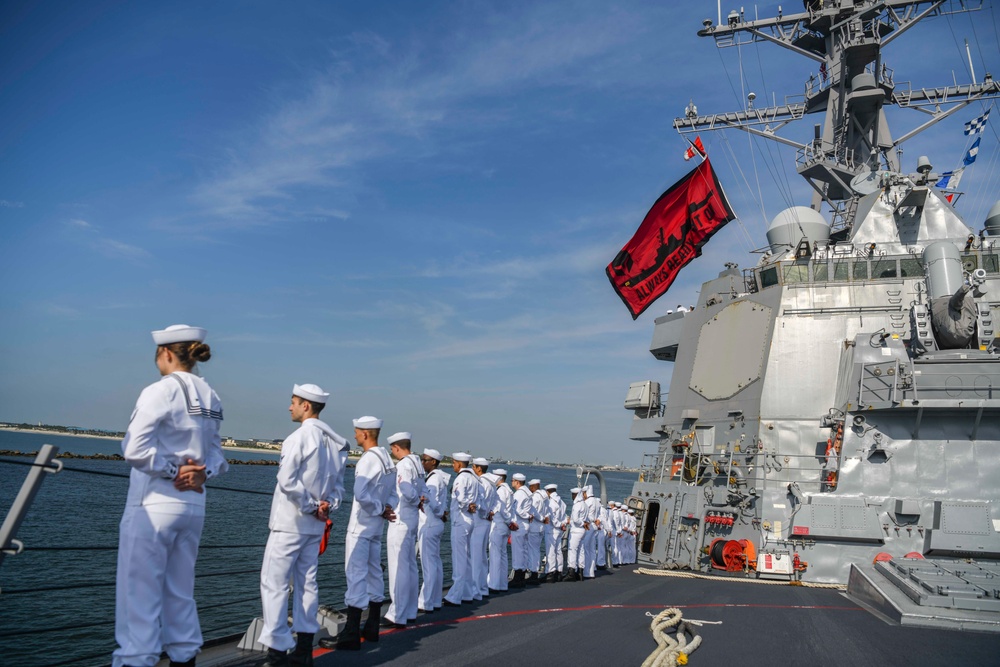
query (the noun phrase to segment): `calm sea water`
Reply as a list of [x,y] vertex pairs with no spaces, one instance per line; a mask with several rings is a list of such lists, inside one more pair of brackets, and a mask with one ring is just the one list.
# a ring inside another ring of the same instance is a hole
[[[129,480],[68,470],[47,476],[17,537],[26,545],[23,554],[6,557],[0,570],[0,665],[108,664],[113,649],[114,591],[118,530]],[[272,492],[277,467],[233,464],[228,473],[209,483],[206,520],[197,569],[196,595],[204,638],[208,639],[244,631],[253,618],[260,615],[259,572],[268,532],[269,497],[224,490],[216,487]],[[347,504],[335,515],[329,548],[321,558],[319,571],[320,603],[342,608],[344,591],[344,538],[350,508]],[[111,440],[0,431],[0,450],[36,451],[42,443],[76,454],[120,453],[119,442]],[[0,460],[0,518],[5,517],[29,469]],[[560,486],[560,494],[568,501],[568,489],[576,484],[576,472],[570,469],[525,466],[512,469]],[[635,473],[604,473],[609,499],[622,499],[631,492]],[[66,459],[66,467],[128,475],[128,466],[124,462]],[[277,458],[277,454],[225,451],[229,461]],[[447,528],[442,543],[446,585],[451,580]],[[349,495],[353,484],[353,469],[348,469],[344,483]],[[111,547],[106,550],[48,550],[48,548]],[[43,590],[56,586],[92,586],[58,591]],[[30,462],[27,457],[0,457],[4,460]]]

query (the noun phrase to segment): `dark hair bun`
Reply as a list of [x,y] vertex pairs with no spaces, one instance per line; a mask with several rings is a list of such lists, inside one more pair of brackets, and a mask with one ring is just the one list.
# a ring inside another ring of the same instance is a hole
[[207,362],[211,357],[211,353],[210,346],[202,342],[196,342],[191,344],[190,353],[190,357],[197,362]]

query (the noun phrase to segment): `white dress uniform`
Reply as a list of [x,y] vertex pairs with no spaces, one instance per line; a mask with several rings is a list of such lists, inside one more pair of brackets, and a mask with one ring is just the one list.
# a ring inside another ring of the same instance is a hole
[[567,558],[569,568],[575,569],[578,573],[582,574],[585,568],[584,544],[587,531],[586,527],[588,507],[581,491],[574,500],[571,511]]
[[636,560],[636,542],[637,528],[636,519],[634,515],[634,510],[629,509],[626,516],[628,521],[628,533],[626,537],[626,544],[628,563],[634,563]]
[[384,598],[384,583],[381,565],[381,543],[382,531],[386,521],[382,515],[386,505],[393,506],[397,504],[396,493],[395,468],[387,451],[376,445],[363,453],[355,468],[354,501],[352,505],[345,546],[345,571],[347,582],[345,604],[350,607],[365,608],[371,603],[381,603]]
[[550,514],[547,495],[543,490],[539,489],[532,494],[531,500],[534,519],[531,524],[528,537],[528,568],[531,573],[539,572],[541,564],[541,551],[543,536],[546,526],[543,522]]
[[469,509],[470,504],[479,504],[480,499],[478,478],[470,468],[463,468],[456,476],[453,485],[450,510],[451,526],[452,576],[453,583],[445,599],[450,603],[459,604],[481,598],[474,584],[471,562],[471,545],[474,515]]
[[187,662],[198,653],[203,642],[193,595],[195,563],[204,521],[206,493],[175,490],[172,480],[189,458],[205,466],[208,479],[226,472],[228,465],[222,453],[219,431],[223,411],[218,396],[203,379],[185,371],[168,375],[145,388],[139,396],[122,445],[123,455],[131,468],[126,506],[121,521],[116,585],[116,639],[120,647],[114,652],[113,665],[153,666],[163,650],[176,662]]
[[522,486],[514,492],[512,496],[514,520],[518,526],[518,531],[511,531],[511,565],[514,570],[527,570],[529,566],[528,544],[529,544],[528,536],[533,517],[531,494],[527,487]]
[[596,547],[596,565],[603,568],[607,566],[607,551],[609,531],[608,522],[608,512],[607,508],[599,504],[598,519],[600,522],[600,527],[597,532]]
[[586,503],[588,508],[587,519],[590,525],[585,540],[585,568],[583,574],[584,578],[590,578],[596,576],[596,565],[597,535],[600,530],[597,524],[599,518],[600,504],[600,499],[593,496],[593,491],[592,486],[588,486],[588,496]]
[[508,572],[509,568],[508,545],[508,540],[511,536],[510,523],[514,522],[513,507],[513,493],[510,487],[504,482],[496,487],[497,499],[497,508],[491,525],[489,541],[489,563],[488,588],[495,590],[504,591],[508,590]]
[[448,508],[448,485],[451,476],[439,469],[435,469],[426,475],[427,500],[419,517],[418,534],[418,541],[423,577],[423,581],[418,598],[418,607],[429,612],[442,607],[443,591],[443,566],[440,550],[441,540],[444,529],[443,517]]
[[488,552],[489,535],[498,504],[498,498],[495,487],[495,477],[486,473],[479,477],[480,489],[480,501],[473,529],[473,541],[472,564],[476,589],[481,597],[489,595],[488,578],[489,567]]
[[[331,512],[339,507],[343,496],[344,460],[341,453],[350,443],[319,419],[311,418],[303,421],[300,427],[284,441],[269,520],[270,533],[264,555],[260,585],[264,624],[259,642],[280,651],[287,651],[297,646],[291,632],[314,633],[320,628],[317,621],[318,603],[317,574],[320,542],[327,522],[315,515],[322,501],[329,502]],[[290,631],[287,621],[290,577],[294,580],[293,623]]]
[[546,573],[561,573],[564,565],[561,544],[566,517],[566,507],[558,493],[554,492],[547,497],[550,513],[550,524],[546,526],[545,533],[546,561]]
[[411,453],[396,463],[396,489],[398,504],[395,509],[397,519],[389,523],[387,531],[387,558],[389,574],[389,590],[392,601],[385,615],[386,620],[399,624],[416,619],[418,610],[419,580],[416,546],[421,497],[426,495],[423,467],[418,456]]
[[621,540],[620,513],[615,503],[610,503],[610,507],[608,513],[608,519],[609,523],[608,528],[610,534],[611,554],[611,565],[616,567],[621,564],[621,557],[620,552]]

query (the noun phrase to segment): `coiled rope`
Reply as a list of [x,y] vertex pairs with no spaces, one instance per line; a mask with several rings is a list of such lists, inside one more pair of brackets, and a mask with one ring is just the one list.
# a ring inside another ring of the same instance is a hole
[[682,578],[690,578],[726,582],[738,582],[768,585],[780,585],[784,586],[793,585],[811,588],[846,590],[846,585],[833,583],[804,582],[798,581],[791,582],[787,581],[758,579],[714,576],[687,571],[656,570],[645,568],[637,568],[633,572],[637,574]]
[[[702,640],[701,636],[695,634],[691,626],[706,623],[718,624],[722,622],[690,621],[684,621],[680,609],[671,606],[655,616],[647,611],[646,616],[652,616],[653,620],[650,625],[651,631],[658,646],[642,664],[642,667],[674,667],[678,665],[687,665],[688,656],[700,646]],[[668,630],[676,627],[676,631],[673,635],[669,634]]]

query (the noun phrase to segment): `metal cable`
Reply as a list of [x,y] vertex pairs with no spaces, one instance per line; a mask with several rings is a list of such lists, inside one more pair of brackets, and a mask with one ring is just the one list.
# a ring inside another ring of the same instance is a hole
[[[63,465],[62,470],[97,475],[129,479],[131,475],[102,471],[90,470],[81,468],[77,468]],[[238,492],[257,495],[273,496],[273,492],[234,488],[211,485],[209,488],[213,490]],[[0,463],[7,463],[11,464],[45,468],[54,472],[59,471],[55,468],[49,466],[32,462],[13,461],[8,459],[0,459]]]
[[[79,589],[103,587],[116,586],[115,582],[104,582],[100,583],[66,584],[65,585],[40,587],[25,589],[4,590],[3,595],[12,595],[29,593],[50,592]],[[260,573],[260,568],[235,571],[226,571],[196,574],[194,579],[230,575],[236,575],[256,572]]]
[[[78,547],[25,547],[23,551],[45,551],[49,552],[66,551],[115,551],[120,547],[116,546],[80,546]],[[225,549],[248,548],[261,548],[266,547],[266,544],[243,544],[241,545],[200,545],[198,550],[209,549]]]

